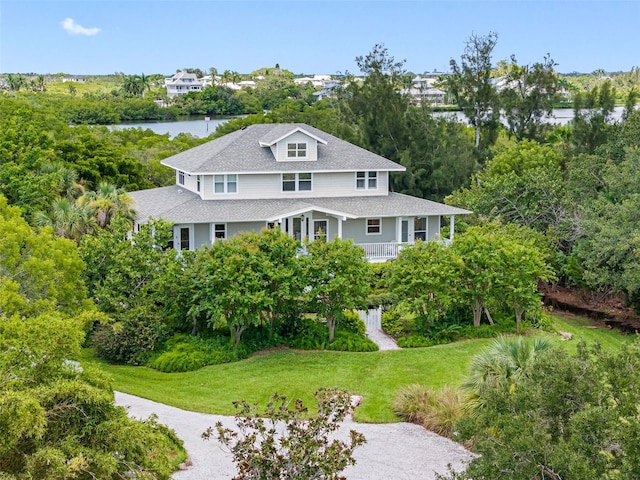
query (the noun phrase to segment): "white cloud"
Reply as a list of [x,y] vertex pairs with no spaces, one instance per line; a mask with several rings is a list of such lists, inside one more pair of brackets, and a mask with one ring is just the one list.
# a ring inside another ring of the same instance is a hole
[[62,28],[72,35],[81,35],[92,36],[98,34],[101,30],[95,27],[93,28],[86,28],[78,24],[71,18],[66,18],[61,22]]

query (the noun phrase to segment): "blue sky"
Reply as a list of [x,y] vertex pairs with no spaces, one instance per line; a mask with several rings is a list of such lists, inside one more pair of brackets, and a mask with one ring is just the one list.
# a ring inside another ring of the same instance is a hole
[[609,71],[628,70],[640,64],[640,0],[615,1],[603,0],[495,1],[473,0],[462,1],[342,0],[333,1],[305,0],[274,1],[212,0],[66,0],[0,0],[0,73],[41,73],[104,74],[119,72],[130,74],[172,73],[181,68],[196,67],[206,70],[210,67],[247,73],[262,67],[280,66],[299,74],[350,72],[358,73],[354,58],[369,52],[374,44],[382,43],[397,60],[406,59],[405,68],[416,73],[435,70],[448,71],[450,58],[459,59],[466,39],[473,33],[483,35],[493,30],[499,37],[493,60],[507,59],[513,53],[521,64],[539,61],[549,52],[562,72],[590,72],[599,68]]

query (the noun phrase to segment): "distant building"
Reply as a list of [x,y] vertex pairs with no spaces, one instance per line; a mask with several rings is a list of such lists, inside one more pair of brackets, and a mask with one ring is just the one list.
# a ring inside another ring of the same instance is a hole
[[331,81],[331,75],[320,75],[316,74],[312,77],[302,77],[293,79],[295,85],[301,85],[309,83],[313,86],[317,88],[323,88],[323,83]]
[[86,79],[84,77],[78,76],[66,76],[62,78],[62,82],[64,83],[68,82],[81,83],[86,83]]
[[322,82],[322,86],[321,90],[314,92],[314,96],[315,96],[317,100],[321,100],[325,98],[336,98],[336,90],[342,86],[342,82],[335,80],[328,80]]
[[203,82],[197,78],[195,74],[180,71],[170,78],[165,78],[165,86],[167,90],[167,94],[168,98],[172,98],[192,92],[202,91]]
[[441,105],[446,104],[446,92],[437,88],[433,85],[437,82],[437,78],[431,77],[416,76],[412,81],[412,86],[413,87],[401,90],[401,93],[409,96],[411,103],[418,105],[425,103]]

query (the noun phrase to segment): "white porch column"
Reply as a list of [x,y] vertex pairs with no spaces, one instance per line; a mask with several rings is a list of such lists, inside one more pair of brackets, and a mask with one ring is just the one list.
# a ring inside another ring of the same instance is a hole
[[449,238],[452,243],[454,238],[455,222],[455,217],[456,216],[452,215],[450,217],[450,234]]
[[402,239],[402,218],[400,217],[396,217],[396,243],[401,243]]
[[338,225],[337,232],[337,237],[342,240],[342,227],[343,217],[338,217],[337,220]]

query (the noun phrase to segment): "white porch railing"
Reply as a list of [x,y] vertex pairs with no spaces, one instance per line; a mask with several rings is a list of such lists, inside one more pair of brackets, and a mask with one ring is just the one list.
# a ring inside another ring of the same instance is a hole
[[[391,259],[397,258],[400,251],[410,243],[386,242],[380,243],[362,243],[358,245],[364,249],[368,259],[373,262],[382,262]],[[447,238],[439,238],[432,240],[449,246],[452,244],[451,240]]]
[[371,243],[357,244],[364,249],[367,257],[370,261],[382,261],[397,258],[398,254],[405,244],[393,242],[387,242],[383,243]]

